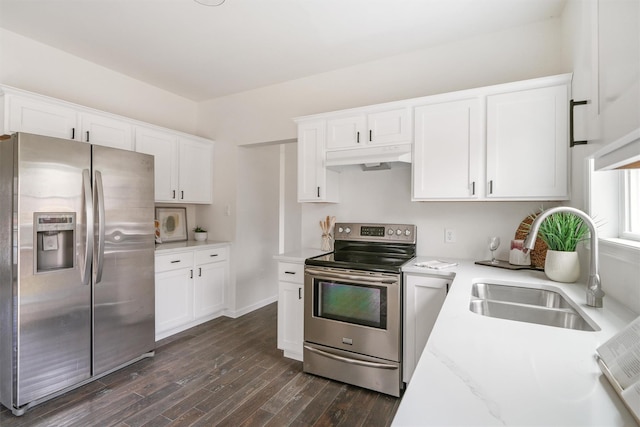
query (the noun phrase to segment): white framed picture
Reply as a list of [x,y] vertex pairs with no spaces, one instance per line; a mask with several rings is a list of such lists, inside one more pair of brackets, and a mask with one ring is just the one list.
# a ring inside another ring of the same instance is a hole
[[185,207],[158,207],[156,210],[156,218],[159,223],[160,238],[162,242],[185,241],[188,237],[187,232],[186,209]]

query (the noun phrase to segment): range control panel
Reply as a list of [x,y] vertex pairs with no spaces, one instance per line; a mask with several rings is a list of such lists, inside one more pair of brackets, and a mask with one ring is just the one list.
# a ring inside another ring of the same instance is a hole
[[365,241],[376,242],[394,242],[416,244],[416,226],[407,224],[384,224],[362,223],[336,223],[334,229],[334,236],[335,240]]

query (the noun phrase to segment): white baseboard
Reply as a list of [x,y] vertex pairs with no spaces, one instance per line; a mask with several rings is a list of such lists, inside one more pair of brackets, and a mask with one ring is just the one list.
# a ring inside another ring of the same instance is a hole
[[232,310],[234,311],[228,309],[223,312],[225,316],[233,318],[237,318],[277,301],[279,296],[275,295],[268,298],[262,300],[243,308],[236,310]]

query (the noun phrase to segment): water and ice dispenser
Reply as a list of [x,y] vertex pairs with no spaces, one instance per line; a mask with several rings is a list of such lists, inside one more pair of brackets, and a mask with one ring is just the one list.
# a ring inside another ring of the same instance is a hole
[[36,242],[36,273],[39,273],[74,267],[74,257],[76,218],[76,213],[44,213],[38,212],[34,214],[34,226]]

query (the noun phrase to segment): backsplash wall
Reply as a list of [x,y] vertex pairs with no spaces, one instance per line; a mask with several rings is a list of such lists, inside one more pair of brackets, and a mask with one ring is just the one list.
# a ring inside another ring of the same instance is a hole
[[[320,229],[318,221],[326,215],[335,215],[338,222],[364,222],[407,223],[417,225],[418,233],[417,250],[419,255],[426,255],[472,259],[477,260],[490,258],[487,242],[487,237],[495,235],[499,236],[502,242],[496,254],[501,259],[508,259],[509,241],[514,238],[515,232],[522,220],[528,215],[539,210],[542,205],[545,209],[559,204],[554,202],[411,202],[411,170],[409,165],[393,165],[392,169],[380,171],[345,170],[340,173],[340,204],[314,203],[302,203],[302,247],[320,248]],[[444,228],[455,229],[456,243],[444,243]]]

